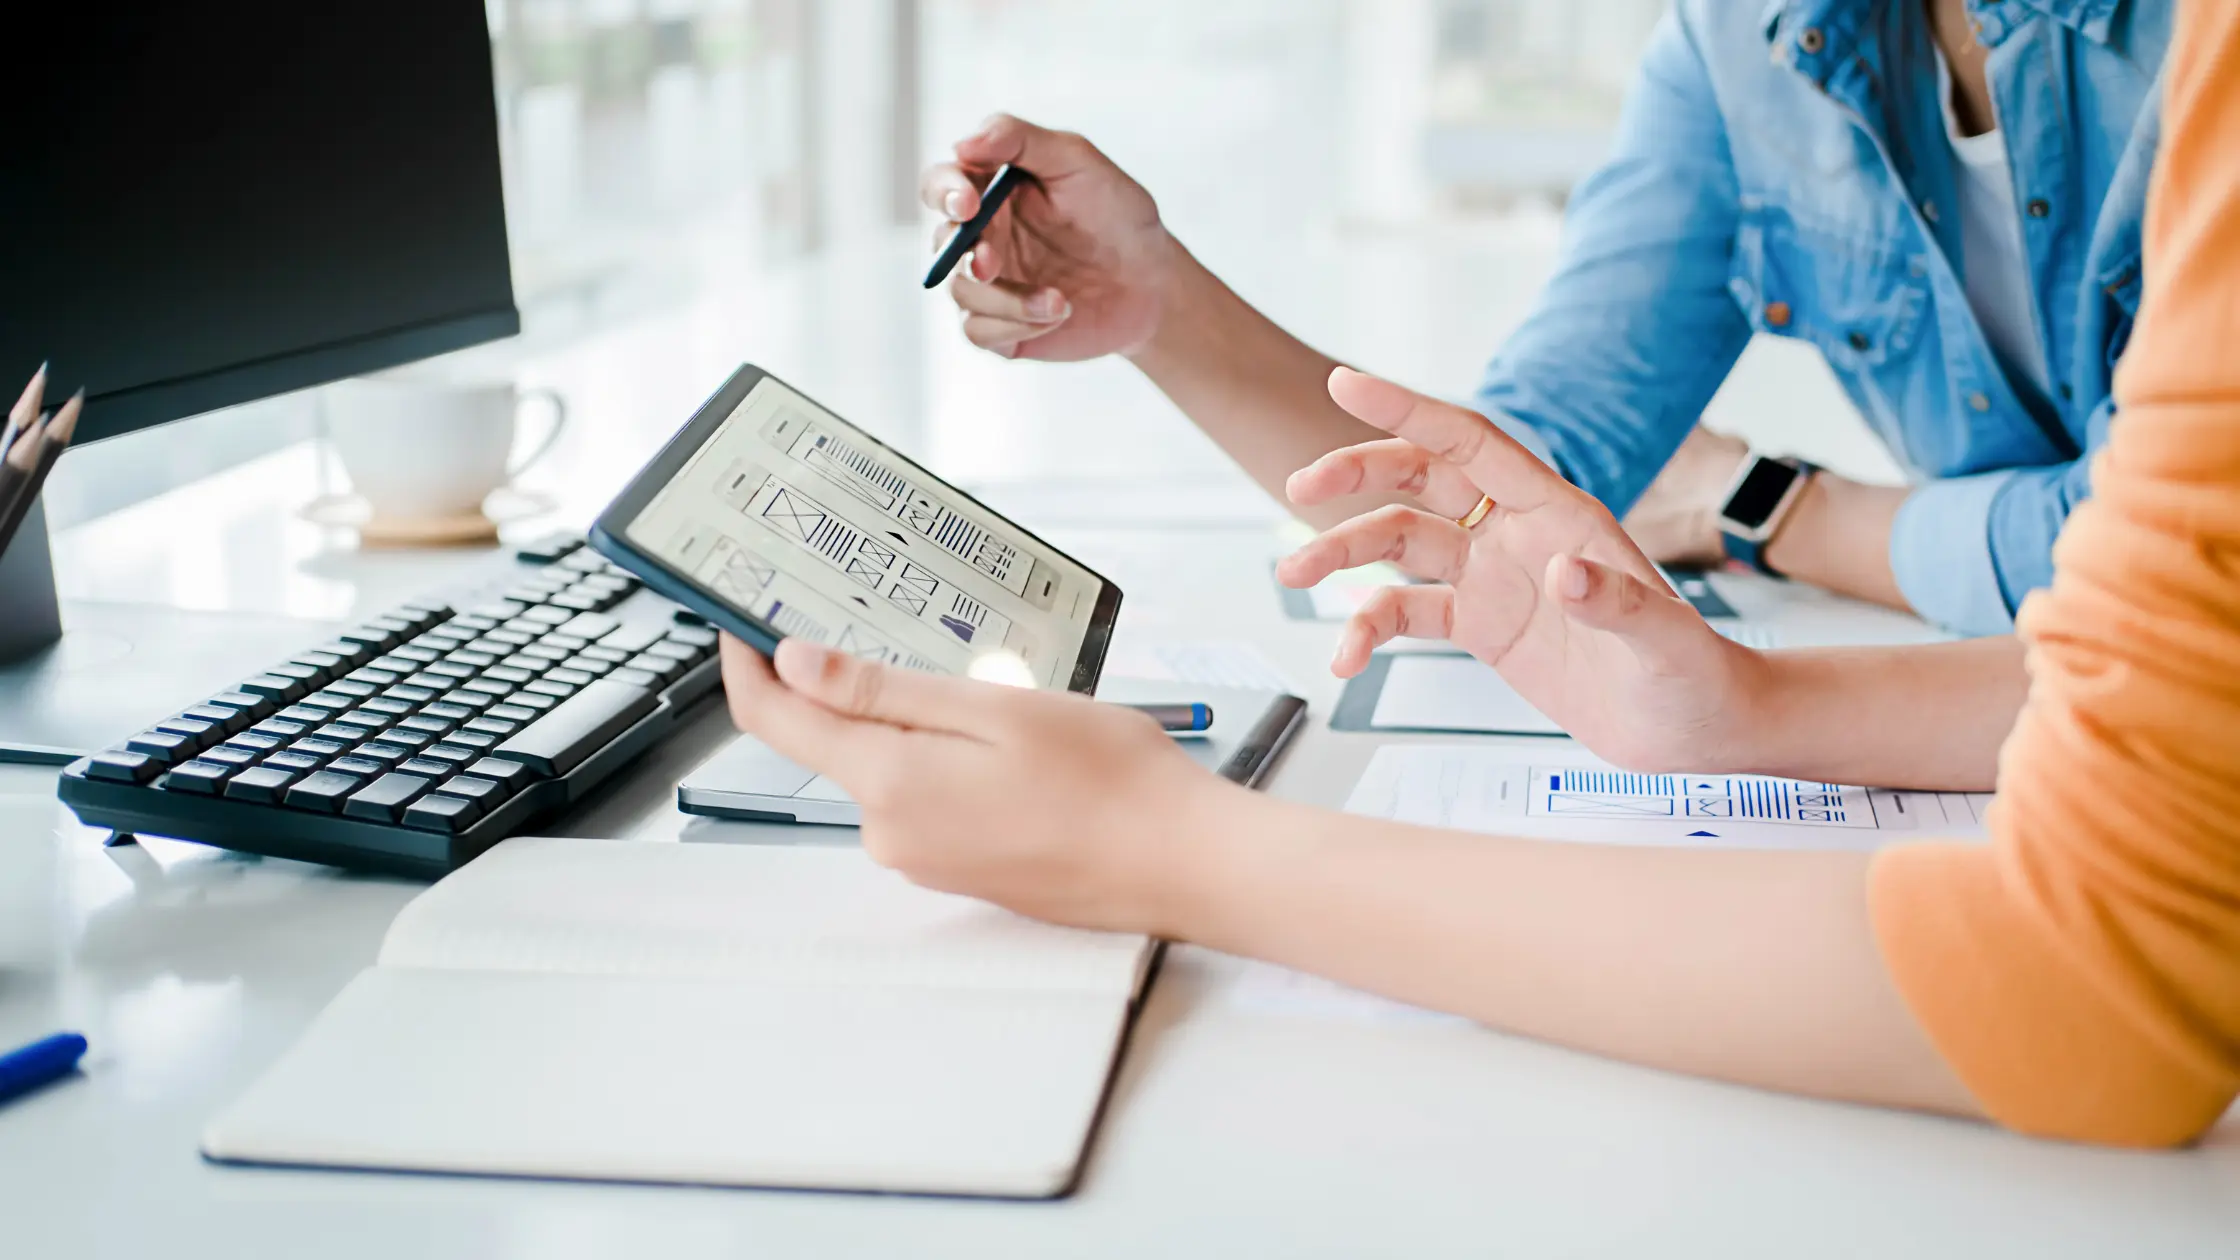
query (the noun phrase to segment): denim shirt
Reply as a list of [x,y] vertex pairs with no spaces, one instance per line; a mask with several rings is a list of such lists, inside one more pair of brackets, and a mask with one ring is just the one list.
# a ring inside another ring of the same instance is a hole
[[1623,112],[1613,158],[1578,189],[1568,212],[1562,262],[1531,316],[1492,360],[1476,400],[1480,408],[1621,516],[1638,499],[1695,423],[1754,332],[1804,339],[1818,348],[1861,413],[1918,483],[1895,519],[1889,559],[1901,592],[1924,617],[1964,633],[2005,633],[2024,594],[2051,581],[2051,545],[2070,509],[2089,492],[2088,456],[2104,442],[2112,411],[2111,376],[2140,298],[2140,224],[2159,115],[2156,83],[2173,13],[2171,0],[1969,0],[2009,161],[2051,394],[2009,382],[1965,296],[1954,163],[1937,95],[1936,51],[1922,0],[1679,0],[1659,25]]

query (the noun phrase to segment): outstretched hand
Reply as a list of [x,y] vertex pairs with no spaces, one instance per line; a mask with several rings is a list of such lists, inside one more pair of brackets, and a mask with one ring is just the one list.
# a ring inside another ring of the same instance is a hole
[[[1383,560],[1428,584],[1385,588],[1356,612],[1344,631],[1332,668],[1342,678],[1359,673],[1374,648],[1400,635],[1449,640],[1493,667],[1523,696],[1600,756],[1638,769],[1675,769],[1719,763],[1735,742],[1760,659],[1721,636],[1669,588],[1608,511],[1480,415],[1341,366],[1329,378],[1330,397],[1351,414],[1394,437],[1332,452],[1291,477],[1287,490],[1294,503],[1309,505],[1364,492],[1400,492],[1423,506],[1392,505],[1354,518],[1322,534],[1282,561],[1277,576],[1289,586],[1308,587],[1337,571]],[[1483,497],[1493,505],[1471,528],[1461,526]]]

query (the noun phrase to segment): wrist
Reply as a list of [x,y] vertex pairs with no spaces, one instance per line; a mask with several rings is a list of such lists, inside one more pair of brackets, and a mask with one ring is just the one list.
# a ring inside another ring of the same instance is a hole
[[1206,776],[1189,791],[1178,795],[1183,805],[1164,828],[1168,840],[1147,883],[1150,892],[1142,916],[1147,931],[1164,939],[1205,943],[1222,937],[1220,926],[1237,902],[1238,890],[1250,887],[1259,879],[1253,872],[1265,865],[1270,837],[1280,832],[1266,818],[1277,804],[1270,798],[1216,777]]
[[1176,360],[1202,339],[1206,313],[1225,291],[1218,279],[1170,233],[1162,233],[1159,246],[1143,264],[1139,280],[1151,293],[1154,318],[1150,334],[1138,344],[1122,351],[1121,355],[1149,374],[1160,362]]

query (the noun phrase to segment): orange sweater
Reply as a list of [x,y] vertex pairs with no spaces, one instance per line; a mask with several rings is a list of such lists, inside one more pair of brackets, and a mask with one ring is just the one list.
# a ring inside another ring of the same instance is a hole
[[2094,498],[2073,514],[2057,546],[2054,584],[2028,601],[2019,620],[2033,675],[2030,697],[2003,750],[1991,846],[1915,845],[1887,850],[1875,863],[1869,899],[1882,952],[1912,1011],[1987,1114],[2030,1133],[2135,1145],[2184,1143],[2214,1124],[2240,1090],[2240,2],[2187,0],[2165,65],[2164,134],[2145,224],[2145,305],[2116,383],[2121,412],[2093,469]]

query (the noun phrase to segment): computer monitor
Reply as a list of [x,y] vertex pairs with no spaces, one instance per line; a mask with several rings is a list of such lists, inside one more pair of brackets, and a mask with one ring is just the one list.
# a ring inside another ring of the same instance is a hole
[[[88,5],[41,4],[9,19],[9,69],[0,75],[0,385],[10,397],[44,360],[54,388],[89,392],[77,442],[110,440],[177,419],[517,333],[500,174],[496,106],[485,7],[470,0],[234,0],[209,6],[150,0],[102,0]],[[29,521],[0,564],[0,757],[63,756],[126,734],[175,704],[226,685],[234,656],[251,671],[308,643],[300,624],[263,635],[149,608],[56,608],[42,520]]]

